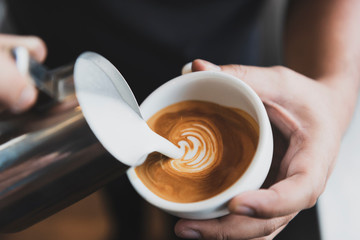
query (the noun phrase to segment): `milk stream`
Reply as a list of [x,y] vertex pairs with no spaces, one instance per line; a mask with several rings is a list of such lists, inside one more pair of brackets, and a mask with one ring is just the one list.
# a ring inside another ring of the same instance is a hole
[[[169,141],[165,138],[152,131],[148,126],[143,125],[143,126],[135,131],[133,136],[139,136],[141,140],[137,141],[139,146],[136,151],[135,155],[132,158],[132,166],[136,166],[142,164],[146,159],[148,155],[153,152],[158,152],[170,158],[175,159],[179,159],[184,155],[184,150],[178,147]],[[128,148],[128,150],[123,151],[128,151],[132,148]]]
[[175,159],[181,158],[183,154],[183,150],[178,147],[165,138],[159,135],[150,129],[145,120],[132,110],[126,103],[121,106],[117,106],[117,111],[122,114],[121,118],[117,118],[118,126],[116,130],[121,133],[117,136],[119,145],[118,148],[118,152],[121,157],[120,161],[129,163],[129,165],[134,166],[142,164],[146,159],[147,155],[153,152],[159,152],[168,157]]

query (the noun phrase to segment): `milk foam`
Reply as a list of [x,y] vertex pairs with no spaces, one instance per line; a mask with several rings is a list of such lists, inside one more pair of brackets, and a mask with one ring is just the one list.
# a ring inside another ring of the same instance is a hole
[[183,129],[183,133],[181,135],[182,139],[186,139],[178,142],[179,147],[185,154],[179,159],[174,159],[170,161],[171,167],[176,171],[183,173],[197,173],[203,171],[208,168],[213,167],[215,164],[216,149],[218,149],[218,142],[216,139],[215,133],[205,126],[198,123],[192,124],[192,127]]

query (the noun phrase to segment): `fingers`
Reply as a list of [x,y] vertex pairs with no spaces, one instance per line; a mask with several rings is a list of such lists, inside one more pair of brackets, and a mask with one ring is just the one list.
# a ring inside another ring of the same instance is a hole
[[300,94],[296,91],[300,91],[299,87],[294,87],[294,83],[299,82],[300,75],[293,71],[284,67],[276,66],[278,67],[259,67],[239,65],[228,65],[218,66],[204,60],[197,59],[192,62],[192,71],[220,71],[234,76],[240,79],[246,83],[256,92],[263,102],[266,108],[271,121],[281,130],[286,137],[289,137],[292,132],[299,128],[299,123],[289,111],[291,109],[295,108],[296,102],[292,102],[290,108],[285,106],[285,104],[289,103],[289,97],[294,98]]
[[232,214],[219,219],[205,220],[201,221],[181,220],[175,225],[175,232],[179,237],[193,239],[238,239],[236,240],[245,239],[254,239],[259,238],[264,239],[263,237],[268,236],[266,239],[270,239],[280,232],[283,228],[296,214],[294,214],[269,220],[259,219],[238,215]]
[[19,113],[24,111],[34,104],[37,95],[37,91],[27,78],[27,76],[22,76],[17,69],[14,61],[8,52],[0,52],[0,61],[1,65],[0,70],[0,105],[4,108],[8,108],[15,113]]
[[39,62],[43,62],[45,60],[47,53],[47,49],[45,43],[39,38],[35,36],[21,36],[4,34],[0,34],[0,45],[2,49],[5,49],[10,50],[13,48],[20,46],[27,48],[27,49],[32,57]]
[[19,113],[25,111],[33,105],[37,96],[37,91],[29,79],[29,76],[23,75],[19,72],[16,66],[15,61],[11,55],[11,49],[20,46],[24,47],[29,51],[33,58],[40,62],[45,59],[47,51],[44,43],[39,37],[25,36],[20,36],[0,34],[0,108],[7,109],[15,113]]
[[192,61],[191,69],[193,72],[198,71],[221,71],[221,67],[219,66],[204,60],[199,59]]
[[269,101],[273,95],[275,89],[280,90],[284,88],[278,85],[282,84],[278,79],[279,79],[277,71],[272,68],[266,68],[250,66],[238,65],[228,65],[218,66],[211,63],[207,61],[198,59],[193,61],[192,66],[192,71],[221,71],[227,73],[236,77],[247,83],[251,87],[256,91],[263,101]]
[[283,160],[279,175],[280,181],[273,185],[268,189],[262,189],[255,191],[246,192],[235,197],[231,200],[228,206],[230,211],[234,213],[254,216],[260,218],[271,218],[288,215],[314,206],[318,198],[325,187],[327,169],[324,169],[320,162],[313,162],[314,156],[317,156],[316,149],[312,149],[305,146],[294,146],[298,143],[290,143],[290,147]]
[[236,65],[232,64],[219,66],[204,60],[197,59],[192,62],[192,71],[220,71],[234,76],[247,83],[260,97],[264,103],[268,103],[271,105],[272,102],[284,102],[283,96],[298,95],[299,89],[293,86],[299,82],[300,78],[304,81],[305,79],[310,80],[306,77],[292,70],[282,66],[265,67],[261,67],[241,65]]

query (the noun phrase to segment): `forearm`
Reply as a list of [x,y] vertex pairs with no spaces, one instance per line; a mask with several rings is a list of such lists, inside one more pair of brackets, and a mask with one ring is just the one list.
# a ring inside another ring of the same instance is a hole
[[360,21],[360,1],[356,0],[294,0],[289,2],[288,16],[286,20],[284,43],[285,47],[284,51],[285,65],[290,68],[309,77],[323,82],[335,90],[342,102],[343,108],[341,114],[344,119],[343,124],[345,129],[352,115],[360,85],[360,33],[359,29]]

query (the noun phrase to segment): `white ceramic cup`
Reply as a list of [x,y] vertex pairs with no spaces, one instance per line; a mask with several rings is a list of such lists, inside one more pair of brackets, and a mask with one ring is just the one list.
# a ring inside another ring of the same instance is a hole
[[133,167],[129,169],[127,173],[131,183],[138,193],[146,200],[153,205],[169,213],[182,218],[195,219],[208,219],[223,216],[229,213],[227,206],[228,201],[235,196],[245,191],[258,189],[264,181],[268,173],[272,161],[273,145],[272,133],[270,123],[266,111],[262,102],[258,96],[247,84],[235,77],[221,72],[216,72],[205,71],[186,74],[173,79],[162,85],[146,98],[144,102],[140,105],[142,114],[145,120],[149,119],[155,113],[167,106],[181,101],[190,100],[200,100],[213,102],[224,106],[233,107],[244,110],[252,116],[259,125],[259,142],[254,157],[245,173],[231,186],[223,192],[208,199],[191,203],[179,203],[173,202],[163,199],[156,195],[147,188],[138,177]]

